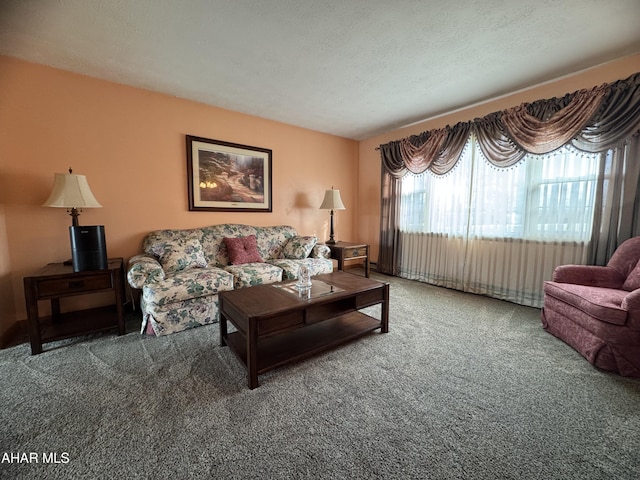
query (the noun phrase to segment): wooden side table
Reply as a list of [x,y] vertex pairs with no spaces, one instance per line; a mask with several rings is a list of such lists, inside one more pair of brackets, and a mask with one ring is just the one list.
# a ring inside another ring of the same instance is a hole
[[[43,352],[43,343],[59,340],[116,328],[119,336],[126,333],[124,318],[124,274],[122,258],[109,259],[107,269],[78,272],[74,272],[72,266],[59,263],[49,264],[33,275],[23,278],[32,356]],[[115,305],[60,314],[60,298],[65,297],[97,293],[106,291],[114,291]],[[51,316],[40,317],[38,306],[39,300],[51,300]]]
[[370,275],[369,248],[369,244],[364,244],[354,243],[338,241],[334,244],[326,244],[331,250],[331,258],[337,260],[338,264],[338,270],[343,271],[345,263],[354,260],[359,260],[363,261],[365,270],[365,275],[368,279]]

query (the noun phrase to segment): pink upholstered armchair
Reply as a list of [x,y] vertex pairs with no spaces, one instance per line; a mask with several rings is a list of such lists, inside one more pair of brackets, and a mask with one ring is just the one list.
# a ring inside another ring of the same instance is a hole
[[545,329],[574,348],[596,367],[631,377],[640,377],[640,237],[634,237],[622,243],[615,252],[606,266],[563,265],[556,268],[552,280],[544,283],[544,304],[542,312],[542,322]]

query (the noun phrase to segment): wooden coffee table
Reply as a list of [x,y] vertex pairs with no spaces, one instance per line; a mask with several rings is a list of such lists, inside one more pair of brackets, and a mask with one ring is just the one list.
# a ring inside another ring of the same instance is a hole
[[[301,293],[295,287],[295,281],[244,288],[220,293],[220,342],[222,346],[228,345],[247,369],[249,389],[259,387],[258,375],[278,367],[330,349],[365,335],[377,329],[384,333],[388,333],[389,299],[389,285],[360,276],[342,272],[334,273],[313,277],[313,287],[310,294]],[[380,321],[358,310],[377,304],[382,304]],[[237,331],[227,333],[227,320],[233,324]]]

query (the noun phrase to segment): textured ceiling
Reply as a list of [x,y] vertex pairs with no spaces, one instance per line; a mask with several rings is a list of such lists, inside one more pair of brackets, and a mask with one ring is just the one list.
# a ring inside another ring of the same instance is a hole
[[0,0],[0,54],[6,55],[278,121],[358,140],[546,81],[640,51],[640,0],[315,0]]

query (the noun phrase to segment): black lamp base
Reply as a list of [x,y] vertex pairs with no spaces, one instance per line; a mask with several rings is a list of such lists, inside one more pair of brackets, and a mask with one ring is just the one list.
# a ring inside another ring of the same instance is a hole
[[329,245],[335,245],[336,242],[334,238],[334,210],[330,210],[330,238],[325,243]]

